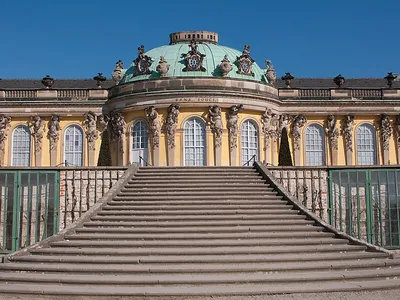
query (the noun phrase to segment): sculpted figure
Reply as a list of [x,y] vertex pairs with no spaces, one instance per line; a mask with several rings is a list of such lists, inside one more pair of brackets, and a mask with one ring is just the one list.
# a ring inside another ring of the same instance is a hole
[[171,149],[175,147],[175,134],[177,125],[180,106],[177,104],[171,104],[168,109],[168,114],[165,122],[165,126],[168,140],[168,145]]
[[115,83],[115,85],[118,85],[121,80],[123,76],[122,71],[124,67],[123,68],[123,63],[120,59],[116,64],[115,69],[114,67],[114,72],[112,73],[112,77]]
[[109,121],[109,117],[108,115],[100,114],[102,115],[98,116],[99,125],[99,129],[102,134],[105,130],[107,130],[108,125]]
[[114,149],[116,149],[116,145],[117,145],[115,142],[119,143],[120,149],[120,153],[122,154],[124,153],[123,146],[123,140],[126,129],[126,123],[123,116],[121,113],[122,112],[112,111],[110,115],[109,123],[110,127],[111,140],[114,141]]
[[52,151],[57,149],[57,145],[59,138],[59,131],[61,130],[59,122],[60,122],[60,116],[53,114],[51,117],[50,121],[48,123],[48,138],[50,141],[50,150]]
[[338,141],[339,131],[337,127],[336,126],[337,121],[334,115],[333,116],[332,114],[328,116],[327,123],[327,127],[325,130],[330,142],[331,148],[334,150],[338,150]]
[[294,120],[292,124],[292,133],[294,140],[294,146],[295,150],[299,150],[300,148],[300,142],[301,132],[301,128],[306,124],[307,120],[306,116],[302,114],[295,116]]
[[215,139],[215,147],[220,147],[222,143],[223,123],[222,124],[221,113],[221,108],[217,105],[212,105],[214,106],[209,106],[208,115],[208,119],[210,123],[210,128],[213,133],[214,133]]
[[[262,129],[263,134],[264,132],[265,140],[265,148],[269,148],[270,142],[270,137],[274,136],[274,134],[276,131],[277,120],[276,115],[272,113],[271,109],[266,109],[268,110],[264,111],[261,117]],[[274,118],[275,116],[275,120],[273,120]]]
[[42,149],[42,140],[44,136],[45,122],[45,121],[42,117],[35,115],[37,116],[32,116],[28,122],[28,126],[31,128],[32,136],[34,137],[35,141],[35,152],[37,153],[41,151]]
[[11,117],[7,116],[3,114],[0,114],[0,165],[3,166],[4,164],[4,157],[5,145],[5,141],[7,137],[9,126],[10,128]]
[[400,147],[400,115],[397,115],[396,118],[396,122],[395,127],[394,127],[396,132],[397,138],[397,145],[399,149]]
[[283,128],[289,129],[288,128],[289,124],[292,119],[293,118],[289,115],[287,114],[283,114],[280,116],[279,123],[279,128],[278,132],[280,136],[281,135]]
[[159,115],[154,106],[151,106],[147,108],[146,107],[145,112],[147,117],[150,125],[149,128],[150,133],[152,138],[152,144],[153,148],[158,148],[159,146],[159,140],[161,129],[161,123],[159,119]]
[[352,115],[346,115],[344,120],[343,125],[342,133],[345,139],[345,145],[347,150],[352,152],[353,150],[352,136],[354,121],[354,116]]
[[95,142],[98,138],[97,126],[97,116],[92,112],[90,111],[84,114],[84,125],[86,129],[86,136],[89,144],[89,148],[94,151]]
[[391,136],[392,132],[391,129],[390,120],[387,114],[383,113],[382,115],[381,113],[380,126],[382,141],[383,149],[386,150],[390,149],[389,148],[389,140]]
[[241,104],[239,105],[235,105],[230,107],[229,111],[227,113],[227,125],[229,133],[230,144],[230,148],[233,149],[237,147],[237,142],[238,122],[238,116],[239,112],[243,111],[243,105]]

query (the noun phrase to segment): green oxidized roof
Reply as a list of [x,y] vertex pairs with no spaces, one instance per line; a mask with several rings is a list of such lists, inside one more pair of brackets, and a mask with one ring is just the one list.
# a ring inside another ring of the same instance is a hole
[[183,56],[190,50],[188,43],[179,43],[175,44],[162,46],[153,49],[145,53],[147,56],[151,57],[153,61],[150,67],[152,73],[143,75],[134,76],[136,68],[134,63],[127,69],[123,78],[120,82],[120,84],[142,80],[160,78],[160,74],[155,70],[162,55],[170,66],[166,78],[177,77],[222,77],[218,67],[226,54],[234,69],[225,78],[247,79],[246,80],[267,82],[264,74],[265,72],[254,62],[252,69],[254,76],[245,75],[236,73],[238,69],[235,63],[238,57],[242,55],[242,52],[229,47],[208,43],[199,43],[197,48],[199,52],[206,55],[203,61],[203,66],[207,71],[192,71],[184,72],[185,65],[185,60]]

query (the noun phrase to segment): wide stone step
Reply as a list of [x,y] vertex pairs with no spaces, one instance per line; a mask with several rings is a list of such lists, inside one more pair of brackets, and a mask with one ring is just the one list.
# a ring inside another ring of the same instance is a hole
[[248,204],[252,205],[256,204],[257,205],[261,204],[269,207],[274,206],[284,206],[288,204],[288,201],[280,200],[262,199],[264,200],[236,200],[216,199],[214,200],[169,200],[161,201],[153,200],[147,201],[135,200],[131,200],[117,201],[113,200],[108,202],[107,205],[112,206],[119,206],[124,205],[128,206],[133,205],[167,205],[171,206],[176,205],[228,205],[243,205]]
[[189,201],[193,199],[196,200],[238,200],[240,199],[244,201],[252,199],[263,200],[279,200],[284,197],[272,193],[264,194],[266,193],[258,194],[254,193],[254,194],[241,195],[235,194],[218,194],[216,197],[215,193],[210,193],[207,195],[202,195],[196,194],[195,198],[192,194],[186,194],[182,195],[176,194],[174,195],[165,193],[161,194],[149,195],[145,193],[132,195],[124,193],[123,194],[119,194],[113,198],[113,201],[140,200],[144,201],[157,200],[155,201],[164,200],[184,200]]
[[252,204],[248,203],[244,204],[234,204],[236,203],[222,205],[218,204],[194,204],[188,203],[184,205],[181,204],[169,205],[164,204],[160,205],[137,205],[135,204],[131,205],[127,205],[125,203],[118,205],[107,205],[102,207],[102,211],[121,211],[126,210],[130,211],[133,210],[137,211],[152,210],[162,210],[166,211],[183,210],[201,210],[205,209],[207,210],[212,209],[221,210],[244,209],[255,209],[270,210],[268,209],[277,210],[282,210],[293,209],[293,206],[289,205],[281,204],[274,204],[270,205],[266,204]]
[[200,174],[202,173],[197,174],[181,175],[179,173],[174,176],[166,176],[155,174],[154,176],[150,176],[145,174],[137,174],[130,179],[128,183],[141,181],[146,182],[146,181],[155,182],[162,182],[166,180],[176,181],[180,182],[195,181],[225,181],[223,182],[230,181],[237,181],[235,180],[244,181],[253,181],[255,180],[265,182],[265,181],[261,175],[256,173],[243,174],[241,175],[215,174],[204,176]]
[[151,188],[155,189],[170,188],[178,189],[189,188],[204,188],[208,188],[212,189],[220,187],[223,188],[233,188],[237,189],[242,188],[248,189],[252,187],[255,188],[259,188],[263,187],[264,189],[270,186],[259,181],[235,182],[227,181],[223,182],[203,183],[195,181],[189,182],[176,182],[166,181],[162,183],[146,183],[139,181],[136,183],[129,183],[125,185],[126,189]]
[[326,270],[357,270],[361,271],[370,268],[400,267],[400,260],[386,259],[373,259],[368,258],[364,259],[357,259],[325,261],[323,260],[319,261],[277,262],[248,263],[236,264],[223,263],[207,264],[190,264],[184,263],[172,265],[170,264],[165,265],[155,264],[136,265],[130,264],[125,265],[119,264],[106,264],[90,265],[79,263],[64,263],[60,264],[48,263],[13,262],[13,263],[0,264],[0,270],[6,271],[43,272],[59,272],[92,273],[137,274],[150,273],[185,274],[208,273],[226,273],[269,272],[292,272],[297,273],[307,271],[319,272]]
[[91,217],[91,220],[112,221],[142,221],[155,220],[159,221],[180,220],[200,220],[204,221],[213,220],[271,220],[275,221],[280,220],[303,220],[307,217],[303,215],[291,214],[271,214],[267,213],[251,214],[239,213],[237,214],[222,214],[184,215],[167,215],[165,214],[145,215],[96,215]]
[[210,296],[223,296],[244,295],[242,296],[299,293],[315,293],[338,292],[345,292],[365,290],[381,290],[397,288],[400,284],[400,279],[386,280],[378,280],[373,279],[369,280],[340,282],[336,281],[323,281],[316,284],[314,282],[304,283],[270,283],[256,284],[250,283],[223,285],[217,284],[206,288],[202,285],[186,285],[166,286],[162,285],[154,286],[123,286],[66,284],[62,285],[56,284],[18,283],[0,283],[0,292],[7,293],[28,293],[33,294],[72,295],[99,296],[115,296],[167,297]]
[[264,180],[260,180],[262,177],[247,178],[237,177],[230,178],[228,181],[218,176],[204,178],[199,176],[198,178],[190,177],[191,178],[185,177],[178,177],[176,176],[173,181],[169,181],[167,182],[163,180],[159,179],[150,179],[152,178],[142,179],[144,178],[137,179],[134,177],[127,183],[128,185],[139,184],[172,184],[170,185],[178,184],[182,184],[193,183],[193,182],[201,184],[211,184],[215,183],[217,184],[221,183],[222,184],[226,184],[247,183],[252,184],[256,183],[261,184],[266,184]]
[[165,214],[168,215],[211,215],[234,214],[262,214],[262,213],[271,215],[275,214],[286,215],[294,215],[298,213],[298,211],[289,209],[270,209],[263,207],[264,208],[255,209],[249,208],[216,210],[206,209],[195,210],[185,209],[177,210],[173,208],[169,209],[161,210],[129,210],[125,211],[113,210],[109,210],[99,211],[97,215],[161,215]]
[[212,220],[207,220],[207,222],[201,221],[190,221],[184,220],[178,221],[172,220],[170,221],[143,221],[139,222],[121,221],[116,222],[114,221],[92,221],[84,223],[84,227],[117,227],[121,228],[128,227],[176,227],[187,227],[194,226],[192,227],[203,226],[230,226],[253,225],[277,226],[282,225],[290,225],[292,229],[298,226],[308,225],[312,225],[316,222],[312,220],[222,220],[218,221]]
[[190,191],[194,197],[198,191],[204,192],[205,188],[207,189],[207,192],[216,191],[220,192],[229,191],[241,191],[239,192],[251,191],[256,192],[273,191],[273,189],[264,185],[251,185],[253,186],[246,185],[234,186],[220,185],[205,187],[207,186],[194,186],[190,187],[180,186],[175,186],[171,191],[171,186],[163,187],[152,187],[144,185],[142,186],[133,186],[127,185],[120,190],[123,192],[145,192],[149,191],[154,192],[169,192],[167,193],[175,192],[177,193],[183,191]]
[[241,238],[279,238],[283,239],[294,238],[305,238],[334,237],[333,233],[324,232],[308,231],[281,232],[245,231],[232,232],[218,231],[182,233],[170,231],[160,232],[152,231],[148,230],[147,232],[142,231],[135,234],[129,233],[124,234],[124,233],[115,234],[97,233],[85,234],[83,233],[71,235],[66,235],[64,239],[70,240],[74,240],[78,239],[83,240],[98,239],[114,240],[120,242],[120,240],[154,239],[152,240],[161,239],[213,239],[218,238],[222,239]]
[[221,178],[227,178],[247,176],[252,177],[258,177],[259,179],[260,174],[253,170],[240,170],[228,172],[211,171],[200,171],[195,170],[191,171],[183,171],[178,173],[170,172],[138,172],[131,178],[150,178],[148,177],[156,178],[173,178],[176,176],[184,176],[189,177],[193,176],[196,177],[201,176],[206,179],[208,176],[218,176]]
[[[259,238],[252,236],[247,236],[239,238],[229,238],[211,237],[204,239],[192,239],[189,235],[187,238],[175,239],[163,238],[154,239],[124,240],[118,241],[118,249],[140,247],[206,247],[210,246],[214,247],[229,246],[267,246],[271,247],[290,246],[319,246],[342,245],[348,244],[348,240],[344,239],[332,238],[332,236],[328,236],[305,238],[300,237],[288,239],[276,238]],[[50,247],[83,247],[104,248],[115,247],[115,241],[109,240],[104,240],[70,239],[72,240],[59,241],[50,243]]]
[[290,253],[278,254],[235,254],[205,255],[201,256],[197,255],[172,255],[154,256],[150,255],[126,256],[119,256],[83,255],[69,255],[57,256],[44,254],[40,255],[14,256],[10,257],[10,261],[31,262],[75,263],[96,264],[110,264],[108,263],[135,264],[157,263],[161,264],[182,263],[199,263],[203,264],[212,263],[241,263],[274,262],[288,262],[330,260],[339,260],[369,258],[372,259],[387,258],[388,254],[376,252],[345,252],[341,253],[310,253],[294,254]]
[[367,250],[365,246],[349,245],[326,245],[284,246],[286,247],[278,246],[273,247],[269,246],[234,246],[209,247],[205,246],[200,248],[186,247],[144,247],[131,249],[123,248],[109,248],[73,247],[45,248],[37,249],[31,252],[34,255],[46,254],[53,255],[105,255],[109,256],[144,255],[203,255],[236,254],[276,254],[291,253],[295,254],[304,253],[325,252],[324,253],[340,251],[340,252],[361,251]]
[[276,192],[268,190],[257,191],[249,189],[247,190],[237,190],[233,189],[221,190],[199,190],[195,192],[191,190],[163,190],[165,191],[157,190],[158,191],[144,189],[140,190],[135,190],[123,189],[116,195],[121,196],[130,197],[134,197],[138,196],[140,197],[145,195],[148,196],[158,196],[162,195],[169,196],[167,195],[178,196],[185,196],[190,199],[197,199],[197,195],[210,196],[217,198],[221,195],[242,195],[244,198],[248,195],[256,195],[260,193],[267,195],[276,195]]
[[266,226],[258,225],[243,225],[241,226],[212,226],[214,227],[207,226],[187,227],[183,226],[175,227],[149,227],[127,228],[121,228],[117,227],[113,228],[77,228],[75,233],[115,233],[119,234],[134,233],[182,233],[200,233],[205,232],[209,233],[220,232],[234,233],[237,232],[279,232],[292,231],[300,232],[319,231],[323,231],[324,227],[309,225],[299,225],[295,227],[290,225],[287,226],[283,225]]
[[153,166],[141,166],[138,170],[138,172],[149,172],[153,171],[162,172],[179,172],[179,173],[183,171],[200,171],[202,172],[206,170],[211,170],[224,171],[229,172],[233,170],[251,170],[255,171],[255,169],[251,166],[157,166],[159,167]]
[[360,280],[396,277],[400,275],[400,268],[390,268],[377,270],[365,270],[361,273],[358,271],[328,271],[315,273],[311,272],[272,274],[194,274],[186,274],[182,275],[178,274],[171,276],[167,274],[142,274],[139,276],[133,276],[121,274],[117,275],[101,274],[94,276],[87,274],[65,274],[56,280],[53,274],[35,274],[35,276],[28,276],[22,273],[14,273],[0,272],[0,281],[17,282],[59,283],[64,284],[96,284],[119,285],[146,285],[150,286],[165,285],[204,285],[206,284],[211,286],[219,284],[252,283],[278,283],[301,282],[342,281],[344,277],[348,280],[361,279]]

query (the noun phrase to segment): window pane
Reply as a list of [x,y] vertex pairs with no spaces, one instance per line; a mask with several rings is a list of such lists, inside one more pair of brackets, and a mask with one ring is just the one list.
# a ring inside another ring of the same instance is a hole
[[316,124],[312,124],[307,126],[305,130],[305,149],[306,159],[305,166],[320,166],[325,165],[325,145],[324,134],[322,126]]
[[31,136],[28,126],[19,126],[14,129],[12,136],[12,166],[30,166],[30,158],[31,154],[30,152]]
[[376,165],[376,148],[375,131],[372,125],[368,124],[361,124],[357,129],[356,135],[357,147],[357,151],[358,165]]
[[255,154],[256,161],[258,158],[258,132],[256,124],[252,121],[250,120],[245,120],[242,124],[241,133],[242,161],[242,165],[247,163]]
[[82,166],[83,162],[83,133],[80,127],[76,125],[68,126],[65,131],[64,138],[64,158],[67,165],[74,166]]

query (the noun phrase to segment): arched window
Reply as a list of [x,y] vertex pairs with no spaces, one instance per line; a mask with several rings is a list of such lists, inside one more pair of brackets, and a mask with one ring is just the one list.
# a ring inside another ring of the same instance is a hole
[[146,122],[140,120],[135,123],[131,128],[131,134],[132,140],[131,147],[131,161],[134,162],[139,163],[144,166],[148,160],[148,127]]
[[245,120],[242,124],[241,133],[241,139],[242,161],[242,165],[245,164],[255,155],[255,160],[258,160],[258,133],[257,126],[253,121],[249,120]]
[[195,117],[191,118],[185,122],[183,127],[184,131],[184,166],[201,166],[206,165],[205,142],[205,123],[199,118]]
[[375,130],[372,125],[368,124],[362,124],[358,126],[356,133],[357,153],[358,165],[373,165],[377,164],[376,145],[376,139]]
[[28,127],[23,125],[17,127],[13,130],[12,137],[12,161],[11,166],[30,166],[30,159],[31,155],[30,151],[31,141],[31,135]]
[[321,166],[326,164],[325,159],[325,145],[324,132],[322,126],[317,124],[311,124],[305,128],[305,166]]
[[71,166],[82,166],[83,162],[83,131],[79,126],[75,125],[71,125],[66,128],[64,134],[64,159],[66,163]]

